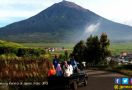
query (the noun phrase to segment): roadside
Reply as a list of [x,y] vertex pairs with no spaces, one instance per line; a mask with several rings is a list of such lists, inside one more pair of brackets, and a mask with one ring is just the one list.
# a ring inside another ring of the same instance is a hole
[[110,72],[117,73],[130,77],[132,77],[132,70],[130,68],[132,65],[124,65],[120,66],[100,66],[88,67],[89,70],[101,70]]
[[127,76],[114,72],[107,71],[101,70],[96,70],[98,69],[95,70],[89,69],[87,70],[88,78],[88,86],[84,87],[81,87],[77,90],[114,90],[114,85],[115,85],[114,81],[116,77],[125,77]]
[[89,77],[125,77],[125,75],[118,73],[104,70],[94,69],[90,69],[86,71],[88,72],[87,73]]

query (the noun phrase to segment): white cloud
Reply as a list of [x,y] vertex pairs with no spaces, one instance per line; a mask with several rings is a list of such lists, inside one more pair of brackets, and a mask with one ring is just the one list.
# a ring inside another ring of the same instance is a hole
[[[29,16],[32,16],[35,15],[35,13],[38,13],[38,12],[29,12],[29,11],[15,11],[14,13],[12,10],[11,11],[1,11],[2,13],[0,14],[0,17],[2,19],[7,17],[29,17]],[[13,12],[13,13],[12,13]]]
[[97,31],[100,25],[100,23],[95,23],[97,24],[92,24],[86,27],[85,33],[92,33]]
[[131,20],[127,20],[123,22],[123,23],[127,25],[131,25],[132,27],[132,18]]
[[54,2],[51,0],[31,0],[33,1],[29,0],[2,0],[4,1],[0,0],[0,7],[1,5],[0,10],[0,27],[4,26],[11,23],[25,19],[35,15],[41,11],[52,5]]
[[[76,2],[76,3],[96,13],[103,17],[104,17],[110,20],[114,20],[113,21],[125,24],[132,25],[132,9],[131,11],[132,5],[132,0],[84,0],[86,1],[76,0],[77,1],[73,0],[71,0]],[[128,22],[126,23],[123,22]]]

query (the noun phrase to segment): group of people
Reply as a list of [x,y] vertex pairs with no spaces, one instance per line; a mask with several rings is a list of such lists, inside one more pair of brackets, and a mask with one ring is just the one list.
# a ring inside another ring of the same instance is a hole
[[77,68],[77,63],[74,58],[74,56],[72,56],[72,59],[71,57],[69,61],[64,60],[66,61],[60,62],[59,61],[59,60],[57,56],[55,54],[55,58],[53,60],[53,64],[52,69],[48,72],[48,76],[56,75],[57,76],[63,76],[68,77],[72,75],[74,73],[79,71],[78,66]]

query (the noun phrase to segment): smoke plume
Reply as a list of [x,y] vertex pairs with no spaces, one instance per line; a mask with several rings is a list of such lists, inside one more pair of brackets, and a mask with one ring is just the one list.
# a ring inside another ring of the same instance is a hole
[[92,33],[97,31],[100,25],[100,23],[95,23],[97,24],[92,24],[86,27],[85,32],[86,33]]

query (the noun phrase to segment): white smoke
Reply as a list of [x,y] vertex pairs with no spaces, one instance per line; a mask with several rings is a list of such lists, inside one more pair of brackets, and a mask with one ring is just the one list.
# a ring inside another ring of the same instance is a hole
[[81,31],[80,29],[81,32],[77,32],[79,33],[75,36],[77,38],[73,40],[76,41],[77,41],[77,42],[81,40],[85,40],[91,35],[97,35],[97,31],[98,31],[101,23],[99,22],[97,23],[96,23],[88,25],[85,26],[85,29],[82,33],[82,29]]
[[91,33],[95,32],[99,29],[100,23],[95,23],[97,24],[92,24],[86,27],[85,32],[86,33]]

